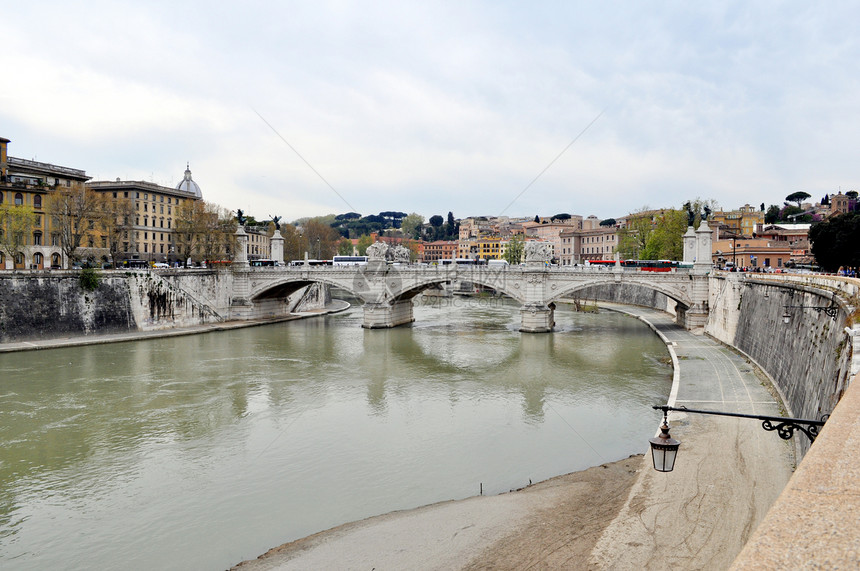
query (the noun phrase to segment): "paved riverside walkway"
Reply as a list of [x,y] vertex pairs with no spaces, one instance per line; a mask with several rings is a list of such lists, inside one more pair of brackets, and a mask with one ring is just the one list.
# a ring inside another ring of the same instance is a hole
[[[773,432],[766,432],[757,420],[682,413],[669,413],[671,433],[681,444],[673,473],[660,473],[650,469],[642,471],[623,508],[604,532],[593,551],[590,562],[595,569],[727,569],[790,479],[794,463],[793,445]],[[694,334],[673,323],[670,315],[648,309],[625,306],[618,309],[647,320],[677,356],[675,380],[669,405],[700,409],[777,416],[782,413],[778,401],[772,394],[769,380],[744,357],[707,336]]]
[[[589,502],[603,502],[581,481],[554,480],[513,493],[437,504],[348,524],[277,548],[255,560],[245,562],[237,568],[244,570],[331,569],[621,569],[727,569],[790,477],[794,461],[792,444],[765,430],[754,420],[676,413],[670,415],[671,434],[682,442],[674,472],[664,474],[652,470],[649,454],[637,462],[637,474],[621,509],[599,517]],[[663,312],[643,308],[600,304],[644,319],[667,342],[675,367],[671,405],[733,412],[778,415],[780,407],[753,366],[743,357],[708,337],[687,332]],[[598,532],[582,546],[583,528],[598,525]],[[574,496],[582,508],[572,510],[561,507]],[[652,434],[642,435],[644,452]],[[596,524],[588,517],[605,518]],[[645,407],[662,403],[641,403]]]

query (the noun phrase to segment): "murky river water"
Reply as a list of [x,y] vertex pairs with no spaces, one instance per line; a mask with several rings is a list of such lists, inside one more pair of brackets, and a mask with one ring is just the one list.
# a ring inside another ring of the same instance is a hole
[[665,400],[672,380],[664,346],[648,328],[632,318],[605,311],[597,315],[573,313],[562,306],[556,313],[557,331],[552,334],[520,334],[518,306],[509,302],[457,298],[433,304],[417,302],[413,327],[368,331],[360,328],[361,308],[332,316],[233,331],[129,343],[0,355],[0,569],[223,569],[284,542],[350,521],[445,500],[500,492],[644,451],[658,419],[651,405]]

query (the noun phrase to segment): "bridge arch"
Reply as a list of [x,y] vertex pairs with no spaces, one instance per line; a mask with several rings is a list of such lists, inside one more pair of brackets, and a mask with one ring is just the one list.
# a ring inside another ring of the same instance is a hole
[[346,290],[357,297],[362,296],[354,290],[351,283],[344,283],[347,281],[319,274],[311,276],[290,276],[271,281],[267,281],[257,284],[252,281],[249,299],[253,302],[265,300],[285,298],[302,288],[316,283],[320,283]]
[[664,295],[678,303],[684,309],[689,308],[693,303],[689,293],[685,290],[680,290],[675,287],[669,287],[661,283],[653,281],[624,279],[618,280],[611,276],[602,277],[586,280],[560,288],[549,297],[547,303],[556,302],[565,297],[570,296],[581,290],[596,287],[631,287],[654,291]]
[[[435,285],[444,284],[452,280],[452,276],[438,275],[410,281],[410,283],[406,284],[401,289],[392,292],[392,301],[399,301],[411,299],[425,290]],[[499,280],[483,273],[475,272],[456,276],[459,279],[481,286],[490,288],[509,297],[514,300],[522,304],[527,303],[521,293],[505,284],[500,284]]]

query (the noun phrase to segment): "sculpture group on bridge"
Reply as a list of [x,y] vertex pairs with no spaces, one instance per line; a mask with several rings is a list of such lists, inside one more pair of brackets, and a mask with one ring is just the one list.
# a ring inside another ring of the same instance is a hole
[[392,246],[380,241],[378,241],[368,247],[366,252],[369,261],[401,263],[409,263],[411,258],[409,249],[401,245]]

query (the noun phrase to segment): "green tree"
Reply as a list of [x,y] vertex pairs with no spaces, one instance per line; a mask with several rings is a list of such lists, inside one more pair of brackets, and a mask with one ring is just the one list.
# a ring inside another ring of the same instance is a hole
[[353,251],[353,246],[352,241],[346,238],[342,238],[338,243],[337,247],[337,251],[338,255],[344,256],[348,256],[352,255]]
[[825,222],[821,222],[812,226],[809,233],[809,239],[812,245],[812,252],[819,266],[827,271],[834,272],[843,266],[848,267],[860,267],[860,217],[857,213],[849,212],[829,219]]
[[640,259],[657,260],[663,259],[674,260],[683,260],[683,236],[688,225],[687,213],[683,210],[672,209],[666,210],[655,219],[653,230],[648,237]]
[[786,196],[785,200],[788,202],[795,202],[798,208],[800,208],[804,200],[808,199],[811,195],[803,191],[797,191]]
[[358,254],[363,256],[366,255],[367,249],[372,243],[372,241],[369,235],[362,235],[358,240],[357,246]]
[[406,237],[413,239],[420,239],[420,232],[424,223],[424,217],[416,213],[412,213],[403,218],[401,225],[401,230]]
[[764,222],[767,224],[774,224],[779,220],[780,216],[780,207],[776,205],[770,205],[765,213]]
[[614,226],[618,223],[617,222],[616,219],[612,218],[608,218],[601,221],[600,220],[599,226],[603,227]]
[[508,242],[507,247],[505,251],[504,258],[511,265],[519,264],[522,262],[524,254],[524,238],[522,234],[516,234]]
[[628,214],[626,226],[620,229],[618,233],[618,245],[617,249],[623,259],[650,259],[640,256],[644,251],[649,238],[654,228],[651,210],[646,206],[629,215]]
[[15,205],[5,202],[0,204],[0,248],[13,262],[18,254],[23,255],[27,240],[35,224],[36,214],[31,206],[21,205]]

